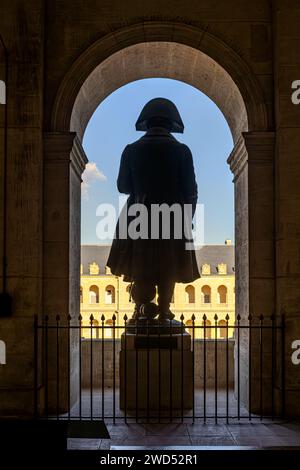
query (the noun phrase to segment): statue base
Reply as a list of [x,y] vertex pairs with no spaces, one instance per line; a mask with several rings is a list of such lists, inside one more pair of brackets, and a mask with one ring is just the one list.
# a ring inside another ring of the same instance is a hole
[[179,322],[174,320],[161,322],[157,319],[153,319],[149,320],[143,317],[141,317],[136,320],[132,319],[128,321],[127,328],[127,332],[133,334],[140,336],[141,335],[168,335],[181,334],[185,327]]
[[120,408],[134,414],[142,416],[159,416],[161,411],[163,411],[162,417],[170,412],[176,417],[175,409],[180,415],[180,410],[193,408],[193,353],[191,349],[191,336],[187,332],[167,334],[162,334],[160,329],[158,334],[143,334],[123,333],[121,337],[120,366]]

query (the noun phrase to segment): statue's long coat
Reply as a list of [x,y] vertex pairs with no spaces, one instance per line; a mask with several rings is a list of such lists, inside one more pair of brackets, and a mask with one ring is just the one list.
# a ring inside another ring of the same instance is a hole
[[[152,128],[141,139],[125,147],[122,155],[117,185],[120,192],[130,195],[123,210],[123,216],[134,203],[143,203],[150,211],[150,204],[170,204],[179,203],[183,209],[183,204],[192,204],[194,209],[197,201],[197,186],[195,178],[192,155],[188,147],[175,139],[172,135],[162,128]],[[120,218],[119,220],[107,264],[115,275],[124,275],[124,279],[128,281],[145,280],[157,283],[166,280],[185,283],[190,282],[200,277],[196,260],[194,249],[186,249],[186,240],[184,236],[180,239],[163,239],[161,232],[158,239],[150,239],[151,222],[149,217],[149,239],[120,239]],[[191,217],[187,220],[182,217],[182,226],[187,222],[191,227]],[[128,217],[126,225],[126,229],[134,217]],[[175,228],[171,226],[171,234]]]

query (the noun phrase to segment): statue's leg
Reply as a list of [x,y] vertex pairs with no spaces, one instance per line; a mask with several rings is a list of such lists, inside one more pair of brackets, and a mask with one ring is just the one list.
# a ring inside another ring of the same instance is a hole
[[174,290],[175,284],[175,282],[171,281],[163,281],[158,284],[158,298],[159,312],[160,310],[159,316],[160,320],[172,320],[175,316],[170,310],[170,305]]
[[135,303],[135,308],[133,316],[133,320],[134,319],[138,318],[140,311],[141,304],[145,304],[151,302],[155,296],[156,292],[155,284],[148,281],[144,281],[134,281],[131,292],[132,298]]

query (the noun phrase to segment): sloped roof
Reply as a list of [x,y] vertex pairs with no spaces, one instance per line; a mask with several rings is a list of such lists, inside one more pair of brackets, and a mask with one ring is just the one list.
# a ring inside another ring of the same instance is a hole
[[[227,274],[234,274],[234,268],[235,264],[234,259],[234,245],[227,245],[206,245],[196,250],[196,257],[200,272],[202,264],[209,264],[211,268],[211,274],[217,274],[217,268],[218,264],[223,263],[227,265]],[[94,262],[98,264],[100,269],[100,274],[105,274],[105,268],[110,250],[110,245],[81,245],[81,263],[83,266],[83,274],[89,274],[89,265]]]
[[234,245],[227,245],[206,245],[196,250],[196,257],[198,266],[201,273],[201,266],[205,264],[209,264],[211,268],[211,274],[217,274],[217,265],[223,263],[227,265],[227,274],[234,274],[235,259],[234,254]]

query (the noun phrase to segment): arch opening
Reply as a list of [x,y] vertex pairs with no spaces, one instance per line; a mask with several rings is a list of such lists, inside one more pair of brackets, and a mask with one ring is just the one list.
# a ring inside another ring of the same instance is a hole
[[[74,282],[70,282],[68,294],[60,301],[66,311],[71,308],[78,313],[80,302],[79,275],[80,230],[80,178],[84,165],[77,165],[80,159],[84,162],[83,151],[81,144],[86,127],[94,111],[104,98],[125,84],[143,78],[174,78],[193,86],[203,92],[216,103],[226,119],[232,134],[235,145],[244,162],[247,156],[242,133],[249,131],[265,131],[268,127],[265,106],[262,94],[253,75],[241,58],[220,40],[195,28],[180,25],[172,26],[172,34],[165,24],[157,41],[156,30],[153,23],[149,28],[145,37],[145,25],[135,26],[135,34],[130,38],[130,28],[119,32],[117,41],[114,36],[114,48],[109,42],[109,38],[97,42],[81,55],[71,67],[59,88],[51,114],[49,128],[52,133],[51,139],[55,140],[59,133],[63,134],[65,148],[60,151],[65,153],[68,166],[70,159],[70,139],[74,148],[74,135],[78,136],[73,157],[76,167],[78,182],[72,174],[67,188],[69,200],[65,211],[68,216],[75,218],[74,214],[79,214],[79,223],[70,224],[70,231],[67,235],[66,244],[66,265]],[[248,182],[246,169],[236,192],[236,201],[240,207],[235,209],[239,216],[236,220],[236,243],[244,248],[236,263],[238,308],[245,314],[249,311],[249,289],[248,268],[244,262],[248,255]],[[201,291],[202,303],[211,303],[211,291]],[[50,138],[45,151],[52,156],[57,150],[51,148]],[[207,337],[211,337],[211,328],[207,328]],[[242,220],[246,221],[245,226],[241,229]],[[246,388],[242,397],[247,399]],[[239,285],[239,278],[243,278],[243,284]],[[50,190],[46,197],[53,197]],[[97,297],[97,293],[92,293],[93,299]],[[53,205],[45,203],[49,209]]]

